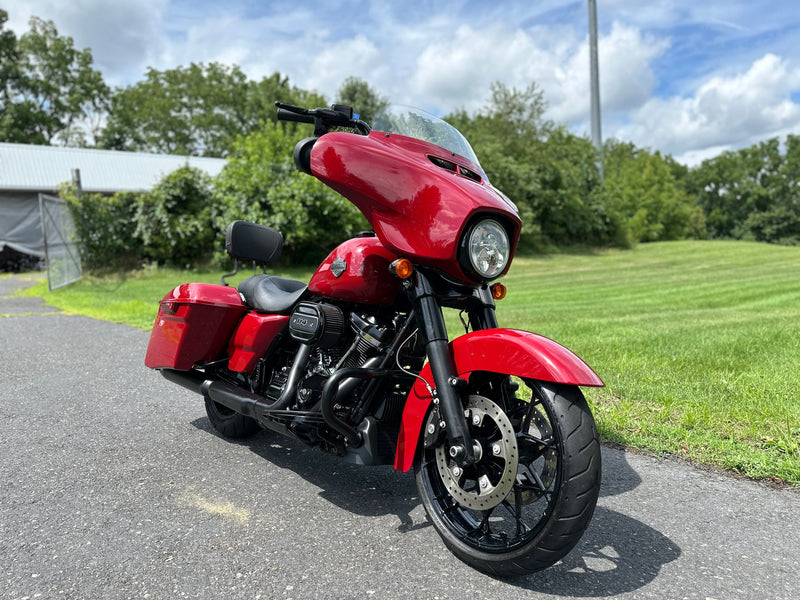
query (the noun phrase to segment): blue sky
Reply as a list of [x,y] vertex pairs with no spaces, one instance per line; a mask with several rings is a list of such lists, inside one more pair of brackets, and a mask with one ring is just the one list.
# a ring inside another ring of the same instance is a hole
[[[9,9],[10,27],[23,34],[30,14],[54,21],[61,35],[72,35],[77,47],[92,47],[96,65],[112,85],[126,85],[140,79],[148,66],[165,69],[194,62],[238,63],[252,79],[280,71],[296,85],[321,92],[332,100],[341,82],[350,75],[361,77],[394,102],[424,107],[442,115],[454,109],[479,110],[486,103],[492,81],[523,88],[535,80],[549,104],[547,116],[580,134],[589,132],[588,15],[586,0],[438,0],[393,2],[333,0],[280,1],[218,0],[27,0]],[[667,153],[688,164],[768,138],[800,132],[800,10],[794,0],[659,0],[598,0],[600,71],[604,137],[614,137]]]

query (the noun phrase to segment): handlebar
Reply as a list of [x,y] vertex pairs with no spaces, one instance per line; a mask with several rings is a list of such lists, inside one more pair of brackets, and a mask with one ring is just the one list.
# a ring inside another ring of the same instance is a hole
[[278,108],[277,118],[280,120],[313,124],[314,122],[314,117],[309,115],[304,115],[293,112],[284,108]]
[[334,104],[329,108],[308,109],[287,104],[276,102],[278,109],[277,116],[278,120],[314,124],[314,135],[318,137],[325,134],[333,127],[353,128],[364,134],[368,134],[371,129],[368,124],[360,120],[358,114],[354,114],[352,107]]

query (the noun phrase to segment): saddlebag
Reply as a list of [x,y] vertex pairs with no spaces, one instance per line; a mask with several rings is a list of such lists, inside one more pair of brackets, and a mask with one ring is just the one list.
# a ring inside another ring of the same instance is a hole
[[145,366],[152,368],[165,368],[181,370],[189,370],[195,363],[213,361],[226,349],[229,338],[246,309],[236,289],[221,285],[198,283],[188,283],[177,287],[160,301],[159,310],[152,331],[145,359]]

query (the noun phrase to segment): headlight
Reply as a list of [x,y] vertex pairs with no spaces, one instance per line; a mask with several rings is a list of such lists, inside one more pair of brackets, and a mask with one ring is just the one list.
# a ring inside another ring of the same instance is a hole
[[471,229],[467,243],[467,249],[469,261],[476,274],[483,279],[490,280],[499,276],[507,266],[510,254],[510,246],[508,236],[505,229],[496,221],[492,219],[485,219],[476,223]]

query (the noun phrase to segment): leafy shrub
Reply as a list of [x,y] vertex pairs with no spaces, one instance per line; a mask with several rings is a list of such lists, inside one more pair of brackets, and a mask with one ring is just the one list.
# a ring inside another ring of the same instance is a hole
[[122,192],[109,196],[98,194],[77,194],[73,186],[62,186],[61,196],[70,206],[75,222],[85,268],[98,271],[134,269],[146,261],[182,267],[198,265],[208,261],[213,254],[217,235],[212,218],[211,193],[212,178],[202,172],[185,166],[168,175],[150,191],[142,194]]
[[212,256],[217,235],[212,218],[212,178],[200,170],[186,166],[167,175],[151,190],[139,196],[135,204],[135,236],[141,239],[144,258],[149,261],[181,267],[201,264],[208,261]]
[[217,179],[214,194],[215,213],[214,218],[217,230],[222,232],[232,220],[241,219],[252,221],[275,228],[284,235],[284,258],[292,262],[319,261],[337,244],[361,230],[368,228],[367,222],[353,205],[312,177],[296,170],[292,158],[294,143],[298,140],[296,135],[288,135],[280,125],[267,123],[261,131],[239,139],[226,167]]
[[686,192],[683,185],[677,180],[669,162],[658,153],[652,154],[646,150],[636,148],[628,144],[609,144],[605,163],[606,170],[601,192],[605,208],[623,225],[631,239],[637,242],[651,242],[706,237],[705,222],[702,212]]
[[800,245],[800,207],[792,206],[777,206],[768,211],[750,214],[745,223],[746,228],[756,241],[775,243],[783,245]]
[[136,268],[143,257],[143,246],[141,240],[135,235],[136,225],[135,217],[137,196],[130,192],[122,192],[109,196],[98,194],[83,194],[79,196],[72,185],[62,186],[60,195],[68,204],[74,219],[77,235],[81,243],[81,255],[83,264],[86,269],[101,271]]
[[800,136],[789,134],[783,148],[778,138],[773,138],[736,151],[724,152],[693,169],[689,177],[690,187],[698,205],[704,210],[712,237],[743,239],[789,245],[800,244]]

